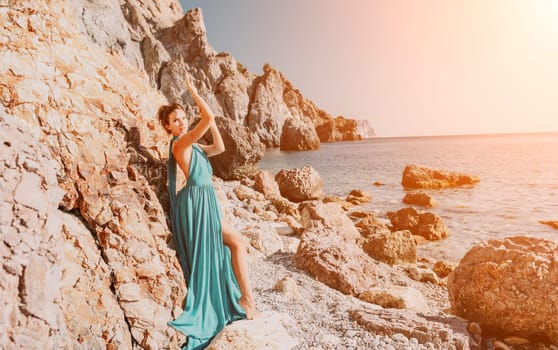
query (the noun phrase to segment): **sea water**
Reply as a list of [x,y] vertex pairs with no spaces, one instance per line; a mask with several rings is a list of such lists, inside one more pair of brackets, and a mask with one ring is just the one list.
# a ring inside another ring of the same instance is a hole
[[[402,173],[406,165],[411,164],[443,170],[460,172],[480,177],[480,182],[473,187],[423,190],[438,202],[438,208],[428,208],[414,207],[420,211],[430,211],[441,217],[450,231],[450,236],[446,239],[421,245],[418,249],[419,255],[456,262],[475,244],[485,240],[510,236],[523,235],[547,239],[558,243],[558,231],[538,221],[558,221],[558,133],[538,133],[532,134],[480,135],[392,138],[377,138],[350,142],[322,143],[320,150],[312,151],[286,152],[278,149],[268,150],[259,164],[260,169],[270,169],[274,175],[281,169],[294,168],[309,164],[319,172],[327,195],[346,196],[353,188],[372,193],[372,201],[356,209],[374,212],[379,219],[389,224],[386,213],[408,206],[401,202],[405,194],[413,191],[404,189],[401,184]],[[385,185],[375,186],[373,182],[380,182]]]

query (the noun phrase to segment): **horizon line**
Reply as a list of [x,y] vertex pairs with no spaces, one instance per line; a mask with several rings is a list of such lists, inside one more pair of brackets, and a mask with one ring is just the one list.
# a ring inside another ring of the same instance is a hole
[[445,134],[423,135],[416,135],[394,136],[375,136],[368,138],[362,140],[382,139],[405,138],[425,138],[448,137],[461,137],[484,136],[498,136],[521,135],[546,134],[558,134],[558,130],[553,131],[540,131],[518,132],[508,132],[486,133],[464,134]]

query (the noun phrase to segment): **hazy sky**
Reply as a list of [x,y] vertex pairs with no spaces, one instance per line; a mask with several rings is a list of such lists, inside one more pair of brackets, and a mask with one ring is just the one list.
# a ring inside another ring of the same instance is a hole
[[256,74],[261,74],[263,65],[267,62],[281,71],[307,97],[334,116],[338,115],[358,119],[368,119],[378,136],[402,136],[547,131],[558,131],[558,0],[303,0],[299,1],[245,0],[181,0],[184,10],[201,6],[210,44],[218,51],[227,51]]

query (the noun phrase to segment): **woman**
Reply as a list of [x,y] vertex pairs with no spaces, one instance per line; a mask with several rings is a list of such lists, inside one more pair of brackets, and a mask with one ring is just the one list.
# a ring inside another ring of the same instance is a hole
[[[183,349],[204,349],[214,336],[230,322],[244,318],[253,319],[257,313],[249,283],[245,258],[246,251],[242,236],[222,220],[222,214],[211,179],[212,170],[208,157],[224,152],[224,143],[215,122],[215,116],[207,104],[199,95],[187,76],[186,84],[200,110],[201,121],[188,133],[188,123],[184,110],[179,104],[159,108],[158,117],[163,126],[172,137],[169,147],[169,156],[168,171],[172,230],[177,252],[188,288],[183,313],[168,324],[188,336],[188,341]],[[176,194],[176,166],[177,162],[187,179],[185,187]],[[213,145],[203,145],[195,143],[210,129],[213,139]]]

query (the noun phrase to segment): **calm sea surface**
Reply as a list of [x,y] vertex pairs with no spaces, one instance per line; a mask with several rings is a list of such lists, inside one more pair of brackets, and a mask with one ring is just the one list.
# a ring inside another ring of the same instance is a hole
[[[386,213],[407,206],[401,202],[406,192],[401,185],[402,172],[407,164],[412,164],[479,176],[481,180],[475,187],[424,191],[438,201],[439,207],[431,209],[416,208],[435,213],[443,219],[450,231],[450,237],[442,241],[429,243],[419,247],[419,254],[436,258],[457,261],[476,243],[487,239],[518,235],[525,235],[548,239],[558,243],[558,230],[539,223],[540,220],[558,220],[558,133],[539,134],[487,135],[402,138],[379,138],[353,142],[322,143],[319,151],[285,152],[274,149],[267,152],[259,164],[260,169],[270,169],[274,175],[282,168],[292,168],[310,164],[320,173],[324,183],[324,189],[328,195],[346,196],[353,188],[372,193],[373,199],[371,203],[361,206],[360,209],[371,211],[388,224]],[[384,186],[373,186],[374,181],[383,182]]]

